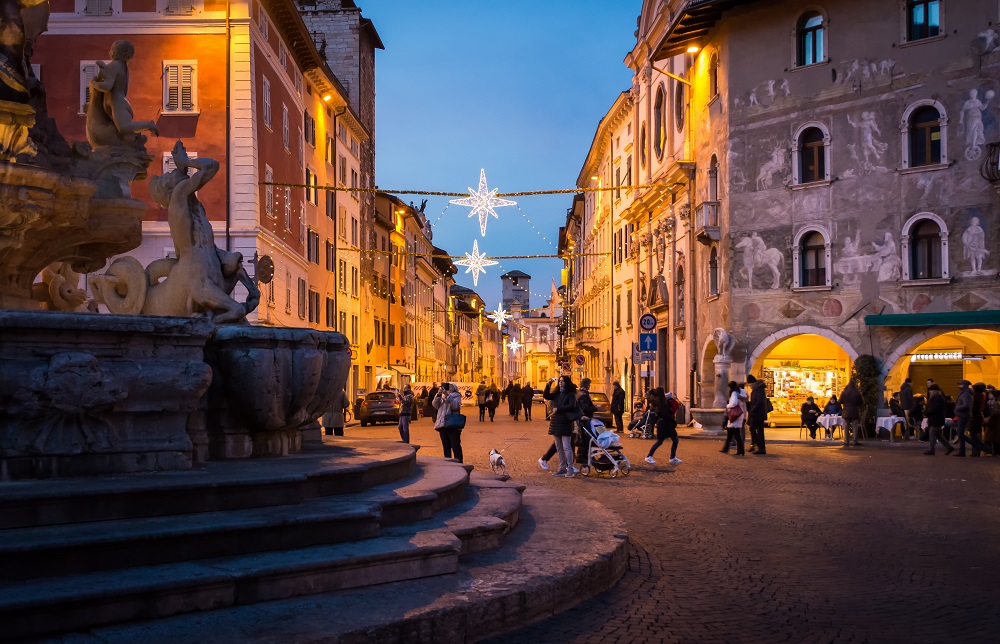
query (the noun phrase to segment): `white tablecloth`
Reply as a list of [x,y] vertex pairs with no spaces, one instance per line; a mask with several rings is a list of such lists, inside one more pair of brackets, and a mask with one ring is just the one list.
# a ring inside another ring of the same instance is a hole
[[876,426],[880,429],[885,429],[891,431],[896,425],[901,423],[905,424],[905,417],[891,416],[889,417],[881,417],[876,420]]
[[827,429],[837,426],[843,426],[844,422],[843,417],[838,415],[820,415],[817,419],[817,423]]

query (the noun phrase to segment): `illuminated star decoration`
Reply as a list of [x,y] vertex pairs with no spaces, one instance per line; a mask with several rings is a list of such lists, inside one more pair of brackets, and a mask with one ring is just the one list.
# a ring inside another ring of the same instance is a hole
[[499,189],[495,188],[488,192],[484,168],[481,170],[478,192],[469,187],[470,197],[450,201],[449,203],[472,208],[468,216],[472,217],[478,214],[481,231],[481,235],[485,237],[488,218],[489,214],[498,219],[498,215],[493,208],[516,205],[516,202],[495,197]]
[[512,319],[512,316],[502,309],[502,303],[499,303],[496,310],[487,316],[491,320],[496,323],[499,329],[501,329],[506,320]]
[[465,253],[466,259],[454,261],[456,265],[466,266],[466,273],[472,272],[474,286],[478,286],[478,281],[479,273],[486,273],[484,266],[497,265],[498,261],[489,260],[485,254],[480,254],[478,247],[478,240],[474,240],[473,253]]
[[514,338],[507,343],[507,347],[511,350],[512,353],[517,351],[522,345]]

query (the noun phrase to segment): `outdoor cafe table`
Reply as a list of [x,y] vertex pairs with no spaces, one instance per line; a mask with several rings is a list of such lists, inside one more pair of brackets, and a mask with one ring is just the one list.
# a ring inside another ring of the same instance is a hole
[[904,427],[903,429],[904,435],[906,430],[905,425],[906,420],[905,417],[893,416],[881,417],[876,419],[876,427],[879,429],[886,429],[889,434],[889,438],[890,442],[893,442],[894,428],[901,423]]
[[840,426],[843,432],[844,421],[842,416],[836,415],[822,414],[817,419],[817,424],[828,430],[828,435],[832,440],[833,432],[833,428]]

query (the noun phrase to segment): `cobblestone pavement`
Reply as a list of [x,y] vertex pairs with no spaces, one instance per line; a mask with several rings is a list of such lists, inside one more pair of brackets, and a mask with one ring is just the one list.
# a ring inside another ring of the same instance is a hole
[[[626,438],[622,442],[634,469],[626,479],[554,478],[541,471],[536,461],[549,444],[545,420],[513,422],[501,408],[494,423],[480,424],[473,410],[463,437],[466,461],[487,470],[489,449],[502,449],[513,479],[591,497],[620,512],[628,526],[631,544],[630,569],[615,588],[565,613],[491,640],[495,642],[689,642],[693,641],[842,642],[996,642],[1000,637],[1000,458],[964,458],[921,455],[926,444],[874,444],[848,450],[832,445],[768,445],[768,456],[739,458],[718,453],[722,440],[682,439],[678,455],[684,464],[669,466],[669,441],[657,453],[655,467],[642,461],[652,442]],[[441,456],[441,446],[428,418],[411,424],[412,441],[423,446],[420,453]],[[349,435],[393,437],[395,427],[348,428]]]

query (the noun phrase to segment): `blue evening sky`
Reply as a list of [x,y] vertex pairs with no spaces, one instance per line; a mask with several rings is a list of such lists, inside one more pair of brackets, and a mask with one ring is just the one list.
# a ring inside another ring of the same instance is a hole
[[[622,61],[635,44],[634,31],[642,0],[357,0],[364,16],[372,20],[386,48],[376,53],[376,182],[384,190],[408,189],[459,192],[477,188],[480,169],[484,167],[489,188],[507,192],[574,188],[599,122],[619,94],[631,87],[631,72]],[[429,197],[426,212],[434,226],[434,243],[454,256],[470,252],[476,238],[481,252],[491,256],[555,254],[559,229],[573,198],[568,194],[515,198],[524,216],[514,206],[497,209],[499,220],[490,218],[485,239],[480,236],[478,218],[468,219],[469,209],[448,204],[448,197]],[[530,291],[548,297],[551,278],[559,285],[561,262],[557,259],[502,260],[500,266],[489,267],[476,288],[491,311],[501,299],[500,274],[516,268],[532,276]],[[472,276],[459,266],[458,282],[473,289]],[[419,205],[423,196],[399,195]],[[532,295],[532,306],[543,306],[542,298]]]

